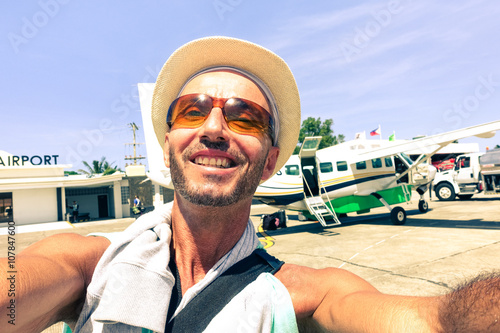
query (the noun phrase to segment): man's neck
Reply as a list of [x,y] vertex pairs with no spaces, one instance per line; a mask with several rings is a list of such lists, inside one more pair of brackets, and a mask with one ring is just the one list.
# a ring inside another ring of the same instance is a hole
[[241,237],[246,227],[250,213],[251,200],[224,207],[210,207],[193,205],[182,198],[175,196],[172,212],[172,250],[181,279],[182,293],[204,278],[207,272],[227,253],[231,250]]

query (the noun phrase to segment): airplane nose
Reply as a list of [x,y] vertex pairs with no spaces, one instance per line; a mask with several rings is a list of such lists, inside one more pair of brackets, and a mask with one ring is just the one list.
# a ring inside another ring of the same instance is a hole
[[428,166],[428,176],[429,180],[433,181],[432,180],[434,179],[437,172],[437,168],[434,166],[430,164]]

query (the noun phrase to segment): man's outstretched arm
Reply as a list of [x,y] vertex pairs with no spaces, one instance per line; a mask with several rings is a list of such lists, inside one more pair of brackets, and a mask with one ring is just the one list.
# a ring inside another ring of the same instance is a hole
[[[0,295],[0,315],[3,319],[0,323],[1,332],[40,332],[45,328],[61,320],[71,323],[77,319],[85,297],[86,289],[91,280],[94,269],[102,254],[109,245],[109,241],[101,237],[85,237],[75,234],[58,234],[42,240],[30,246],[18,254],[16,258],[15,290],[13,295],[3,291]],[[13,299],[15,303],[15,325],[8,322],[9,307]],[[0,284],[0,290],[7,291],[11,283],[9,279],[1,279]],[[6,258],[1,258],[0,265],[3,272],[9,271]]]
[[351,332],[495,332],[500,330],[499,318],[500,281],[497,276],[483,277],[447,295],[434,297],[417,297],[386,295],[381,293],[363,279],[347,271],[335,268],[318,270],[286,264],[276,275],[287,287],[291,295],[301,331]]

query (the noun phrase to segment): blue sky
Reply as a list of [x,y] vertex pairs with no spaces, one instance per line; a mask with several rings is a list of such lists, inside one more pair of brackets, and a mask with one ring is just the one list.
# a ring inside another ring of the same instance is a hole
[[[334,120],[333,130],[351,140],[357,132],[374,130],[380,123],[383,139],[395,131],[397,139],[409,139],[417,135],[438,133],[500,119],[500,19],[500,5],[492,0],[422,1],[411,0],[371,1],[263,1],[251,0],[167,1],[99,1],[42,0],[36,1],[3,2],[0,6],[0,74],[1,149],[16,155],[59,155],[58,164],[71,163],[74,170],[82,168],[81,160],[90,161],[104,157],[124,169],[124,157],[133,151],[123,144],[132,141],[132,133],[127,124],[133,122],[142,125],[136,84],[140,82],[153,82],[166,59],[176,48],[193,39],[211,35],[225,35],[249,40],[269,48],[286,60],[295,75],[301,96],[303,120],[310,116]],[[491,139],[472,138],[460,142],[477,142],[482,150],[500,143],[500,134]],[[139,130],[139,141],[144,142],[144,134]],[[139,152],[146,154],[145,146]]]

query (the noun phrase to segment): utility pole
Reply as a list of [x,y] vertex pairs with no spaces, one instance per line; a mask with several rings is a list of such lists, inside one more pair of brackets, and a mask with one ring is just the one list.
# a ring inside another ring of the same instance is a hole
[[139,128],[135,123],[129,123],[128,125],[130,126],[133,132],[133,142],[131,143],[127,143],[124,145],[129,145],[133,146],[133,156],[125,156],[125,160],[133,160],[133,164],[130,165],[137,165],[137,160],[145,159],[145,157],[141,155],[137,156],[137,149],[136,149],[138,145],[142,145],[145,143],[137,143],[136,140],[136,131],[140,129]]

